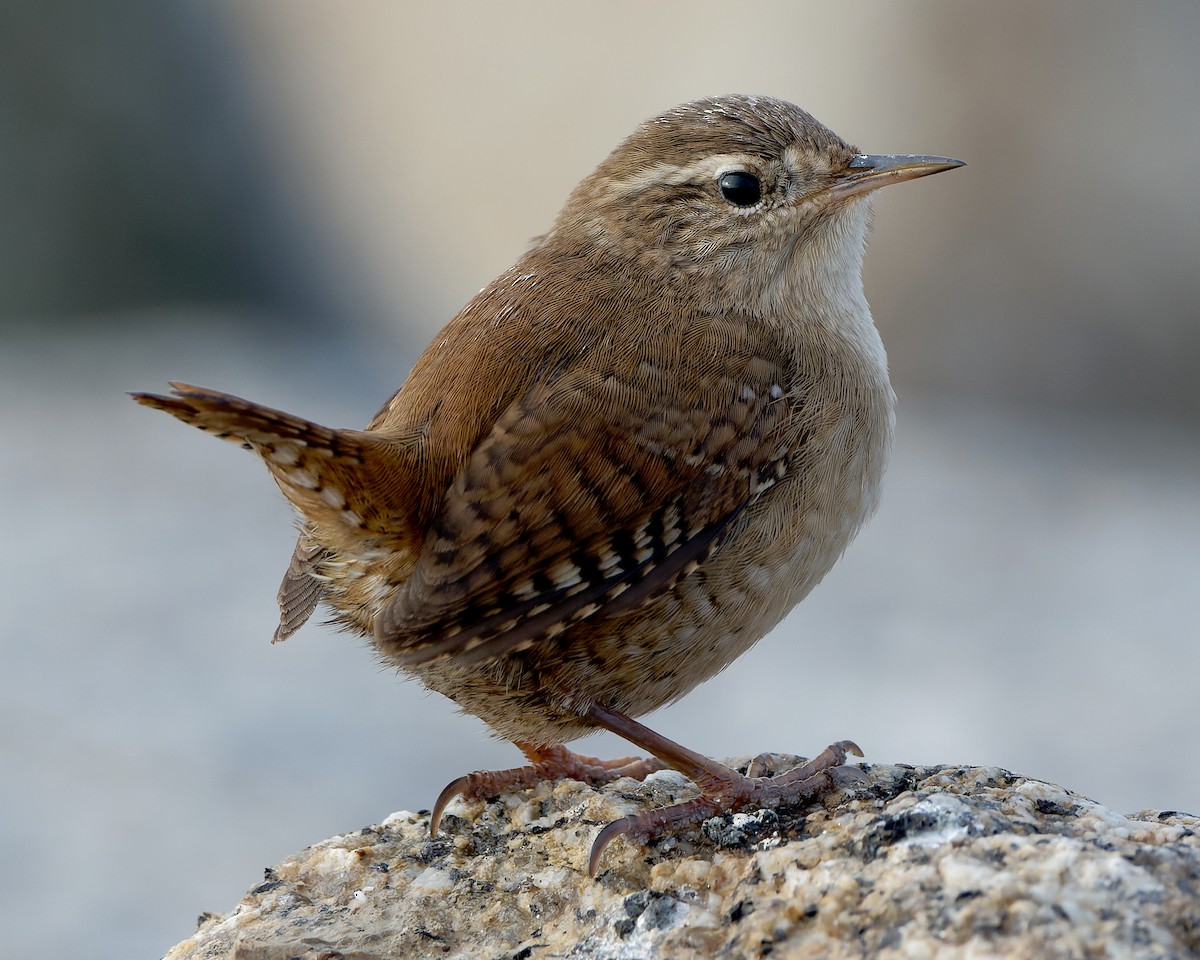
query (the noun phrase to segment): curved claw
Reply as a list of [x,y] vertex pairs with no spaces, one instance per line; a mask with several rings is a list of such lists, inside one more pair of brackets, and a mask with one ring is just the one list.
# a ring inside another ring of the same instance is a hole
[[769,752],[756,755],[746,767],[745,776],[752,779],[756,779],[771,775],[773,771],[779,768],[785,761],[781,754],[774,752]]
[[869,786],[872,780],[860,766],[842,765],[828,770],[833,785],[838,789]]
[[456,779],[447,785],[440,793],[432,809],[430,820],[430,834],[432,838],[437,836],[441,820],[446,807],[456,797],[463,793],[470,781],[470,776],[466,775]]
[[600,861],[606,848],[613,840],[630,832],[636,824],[636,817],[625,817],[610,823],[599,832],[592,846],[588,860],[588,875],[594,879],[598,874]]
[[849,740],[841,740],[832,746],[839,748],[847,754],[859,757],[865,757],[863,750],[854,742]]

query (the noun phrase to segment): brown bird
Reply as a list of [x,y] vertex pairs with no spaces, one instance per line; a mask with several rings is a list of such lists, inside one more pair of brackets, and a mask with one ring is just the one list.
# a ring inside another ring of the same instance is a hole
[[[133,394],[137,401],[256,451],[303,519],[302,534],[280,590],[279,641],[292,634],[323,601],[343,627],[371,638],[384,657],[518,745],[532,765],[509,771],[469,774],[448,786],[433,809],[432,832],[455,794],[484,797],[560,776],[600,782],[672,766],[697,782],[698,799],[616,821],[599,833],[588,866],[594,875],[605,846],[618,834],[639,842],[725,810],[800,802],[844,782],[848,740],[780,777],[746,776],[663,738],[633,719],[681,697],[751,647],[822,579],[875,508],[892,433],[894,396],[860,279],[872,190],[962,165],[960,160],[927,156],[863,155],[799,107],[769,97],[725,96],[684,104],[644,123],[574,190],[553,226],[514,266],[480,292],[434,339],[401,387],[364,430],[332,429],[227,394],[173,382],[174,395]],[[561,745],[599,727],[614,731],[656,759],[603,761],[576,755]]]

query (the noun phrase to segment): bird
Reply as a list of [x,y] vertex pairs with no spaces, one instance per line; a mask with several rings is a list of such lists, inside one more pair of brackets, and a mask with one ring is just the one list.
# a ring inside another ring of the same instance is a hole
[[[797,768],[770,777],[757,760],[744,774],[657,734],[636,719],[682,697],[747,651],[818,584],[876,508],[893,432],[895,398],[861,279],[873,190],[964,165],[951,157],[862,153],[797,105],[767,96],[725,95],[687,102],[644,121],[575,187],[549,230],[447,323],[365,429],[334,429],[220,391],[171,381],[171,394],[133,393],[134,400],[256,452],[299,515],[299,540],[279,591],[278,641],[292,635],[322,603],[341,627],[370,639],[381,657],[518,746],[529,764],[509,770],[473,772],[448,784],[430,814],[432,835],[454,797],[484,798],[564,777],[596,784],[672,767],[696,783],[698,797],[610,822],[595,839],[586,866],[594,877],[611,842],[644,843],[726,811],[805,802],[854,780],[846,757],[863,753],[852,741],[839,741]],[[610,760],[578,755],[566,743],[605,728],[650,754]]]

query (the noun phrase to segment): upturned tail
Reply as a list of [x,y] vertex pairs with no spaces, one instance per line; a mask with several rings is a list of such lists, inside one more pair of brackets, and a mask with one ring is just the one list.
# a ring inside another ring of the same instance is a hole
[[371,530],[367,519],[371,511],[354,494],[362,486],[362,473],[372,453],[369,446],[383,442],[357,431],[332,429],[233,395],[172,381],[172,395],[141,393],[130,394],[137,403],[167,412],[178,419],[215,436],[254,451],[261,457],[286,496],[308,521],[321,527],[343,528],[350,535]]
[[[409,519],[412,499],[406,495],[406,469],[411,459],[405,443],[363,431],[329,428],[282,411],[218,391],[172,381],[172,394],[131,393],[137,403],[166,412],[183,422],[258,453],[284,494],[302,515],[304,531],[280,591],[281,622],[275,640],[285,639],[306,620],[322,597],[322,576],[318,571],[326,559],[335,554],[347,560],[373,553],[380,546],[398,554],[409,553],[414,545],[405,534],[413,529]],[[388,476],[390,483],[378,483],[380,476]]]

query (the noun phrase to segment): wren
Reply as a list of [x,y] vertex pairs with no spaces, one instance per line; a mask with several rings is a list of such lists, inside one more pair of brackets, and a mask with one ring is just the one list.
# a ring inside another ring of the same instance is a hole
[[[746,651],[814,588],[875,509],[893,430],[894,402],[884,351],[862,290],[861,271],[873,189],[963,165],[944,156],[864,155],[795,105],[767,97],[724,96],[687,103],[646,121],[575,188],[549,232],[445,326],[365,430],[331,429],[225,393],[173,382],[173,395],[134,394],[134,399],[256,452],[303,520],[301,536],[279,592],[281,641],[323,603],[344,628],[370,638],[382,656],[519,746],[531,765],[507,771],[469,774],[449,785],[433,808],[432,832],[453,796],[486,797],[564,775],[596,783],[670,766],[696,781],[699,798],[617,821],[600,831],[588,864],[593,874],[613,837],[640,842],[727,810],[802,802],[847,782],[846,754],[862,754],[849,740],[832,745],[812,761],[773,778],[744,775],[661,737],[634,719],[681,697]],[[654,758],[604,761],[571,753],[562,744],[598,728],[610,729]]]

